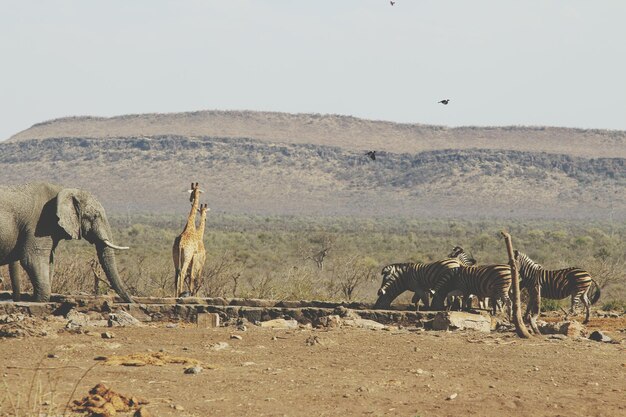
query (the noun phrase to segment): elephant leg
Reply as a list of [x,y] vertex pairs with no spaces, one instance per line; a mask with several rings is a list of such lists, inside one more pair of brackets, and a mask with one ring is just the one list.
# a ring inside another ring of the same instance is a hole
[[9,264],[9,273],[12,287],[13,295],[13,301],[18,302],[21,298],[21,278],[20,267],[19,262],[13,262]]
[[49,300],[51,291],[49,276],[49,258],[42,256],[34,256],[22,261],[22,265],[27,272],[34,288],[33,295],[34,301],[41,302],[46,302]]

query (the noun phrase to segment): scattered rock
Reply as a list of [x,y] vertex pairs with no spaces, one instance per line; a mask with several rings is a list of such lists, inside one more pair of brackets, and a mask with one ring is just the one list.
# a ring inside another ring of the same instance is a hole
[[176,323],[169,323],[164,327],[169,328],[177,328],[178,326],[178,324]]
[[338,316],[344,319],[358,319],[362,318],[353,310],[347,308],[343,306],[339,306],[334,309],[333,313]]
[[463,312],[457,312],[451,311],[449,312],[439,312],[435,317],[432,324],[434,330],[467,330],[465,329],[475,330],[483,332],[491,332],[491,318],[480,314],[474,314]]
[[256,363],[254,362],[248,361],[250,362],[246,362],[242,363],[243,368],[244,367],[256,365]]
[[573,339],[580,337],[586,332],[586,327],[579,322],[575,320],[571,320],[560,322],[547,322],[539,320],[538,319],[537,324],[541,334],[547,334],[554,335],[559,334],[567,336]]
[[311,335],[305,340],[305,344],[308,346],[313,346],[317,344],[321,344],[320,338],[316,335]]
[[146,407],[140,407],[133,415],[133,417],[152,417]]
[[243,339],[242,336],[238,335],[230,335],[230,339],[242,340]]
[[170,404],[170,408],[174,409],[178,411],[184,411],[184,407],[180,405],[176,404]]
[[27,316],[23,314],[6,314],[4,315],[0,315],[0,338],[13,338],[33,336],[38,337],[48,336],[52,333],[52,329],[42,320],[34,317]]
[[600,342],[609,343],[613,340],[608,336],[600,331],[596,330],[589,335],[589,339],[595,341]]
[[213,328],[220,327],[220,316],[216,313],[198,313],[196,323],[198,328]]
[[197,365],[201,362],[192,358],[171,356],[163,352],[153,352],[151,353],[139,353],[127,355],[115,355],[108,357],[97,357],[97,360],[104,360],[106,365],[140,366],[151,365],[162,366],[166,364],[172,364]]
[[559,329],[559,333],[565,335],[569,337],[574,338],[582,336],[586,329],[584,325],[574,320],[570,320],[572,321],[567,321],[562,324]]
[[274,319],[272,320],[260,322],[260,326],[262,327],[276,329],[298,329],[298,323],[296,320]]
[[118,411],[122,412],[126,412],[134,410],[138,410],[140,405],[149,403],[146,401],[132,397],[128,397],[113,391],[103,384],[98,384],[89,391],[89,395],[80,400],[74,400],[72,406],[72,411],[79,412],[87,412],[91,416],[111,417],[116,416]]
[[125,327],[138,326],[142,326],[141,322],[134,317],[128,313],[120,310],[119,312],[109,314],[108,323],[108,327]]
[[203,369],[201,366],[197,365],[196,366],[190,367],[185,369],[184,372],[186,374],[197,374],[201,373]]
[[562,334],[552,334],[548,336],[548,339],[555,340],[565,340],[569,338],[566,335]]
[[88,326],[90,321],[89,316],[86,314],[78,312],[76,309],[71,309],[65,316],[67,320],[66,328],[71,329]]
[[58,357],[59,356],[53,353],[49,353],[48,355],[47,353],[47,358],[52,359],[57,359]]
[[110,339],[114,338],[114,334],[110,332],[103,332],[102,334],[101,332],[101,337],[105,339]]
[[359,319],[343,319],[342,323],[344,326],[362,328],[372,330],[381,330],[385,328],[385,325],[372,320],[357,318]]
[[229,344],[225,342],[220,342],[210,345],[210,349],[216,351],[222,350],[228,348],[229,346]]
[[456,393],[454,393],[450,395],[445,399],[448,400],[453,400],[459,395]]
[[334,328],[340,327],[342,322],[342,321],[339,315],[330,315],[322,317],[318,318],[315,323],[317,327]]

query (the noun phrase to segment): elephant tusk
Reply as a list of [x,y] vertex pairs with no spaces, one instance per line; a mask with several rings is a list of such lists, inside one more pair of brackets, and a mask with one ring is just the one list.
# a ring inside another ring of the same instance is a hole
[[130,247],[126,247],[118,246],[114,244],[107,240],[104,240],[104,242],[107,246],[117,250],[128,250],[129,248]]

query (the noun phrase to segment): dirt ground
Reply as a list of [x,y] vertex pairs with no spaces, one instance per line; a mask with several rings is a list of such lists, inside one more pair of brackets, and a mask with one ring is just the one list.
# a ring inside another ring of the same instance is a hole
[[[136,328],[88,328],[88,334],[52,333],[47,337],[0,338],[0,415],[28,415],[24,410],[27,403],[38,412],[59,417],[76,384],[72,399],[82,398],[92,386],[103,383],[122,394],[146,399],[152,416],[421,416],[626,416],[626,342],[611,344],[584,340],[535,338],[521,341],[513,333],[443,332],[410,329],[368,330],[351,328],[276,330],[250,325],[243,331],[230,327],[203,329],[190,325],[159,323]],[[95,357],[161,351],[169,355],[199,360],[203,369],[199,374],[184,374],[184,364],[134,366],[106,365]],[[592,319],[591,327],[609,320],[611,330],[608,334],[619,341],[626,337],[626,316],[615,319]],[[113,339],[103,339],[100,333],[109,331]],[[50,322],[53,331],[64,323]]]

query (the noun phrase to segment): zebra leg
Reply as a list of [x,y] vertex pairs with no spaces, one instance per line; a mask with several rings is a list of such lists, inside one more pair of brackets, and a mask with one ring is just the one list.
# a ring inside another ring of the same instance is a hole
[[536,321],[540,314],[541,296],[540,292],[540,288],[541,287],[537,286],[534,291],[533,304],[531,311],[530,320],[530,324],[531,328],[536,334],[540,334]]
[[[454,290],[447,293],[446,298],[447,300],[451,300],[460,295],[461,295],[461,292],[458,290]],[[452,308],[452,303],[448,303],[448,306],[446,307],[446,311],[450,311]]]
[[[501,310],[505,310],[503,309],[506,308],[506,315],[509,322],[512,322],[512,302],[511,298],[507,295],[506,294],[503,298],[503,304],[504,304]],[[494,299],[494,310],[497,310],[498,304],[499,299]]]
[[430,303],[428,293],[425,292],[419,288],[418,287],[415,291],[411,302],[415,305],[416,311],[419,311],[419,301],[421,300],[424,306],[424,309],[427,310],[430,308]]
[[412,298],[411,302],[415,307],[416,311],[419,311],[419,304],[420,298],[417,292],[415,292]]
[[575,309],[578,299],[578,294],[575,293],[571,295],[571,299],[570,312],[571,315],[575,315],[576,309]]
[[590,314],[590,302],[587,295],[587,292],[584,292],[581,297],[582,302],[586,310],[586,314],[585,319],[582,324],[586,324],[589,322]]

